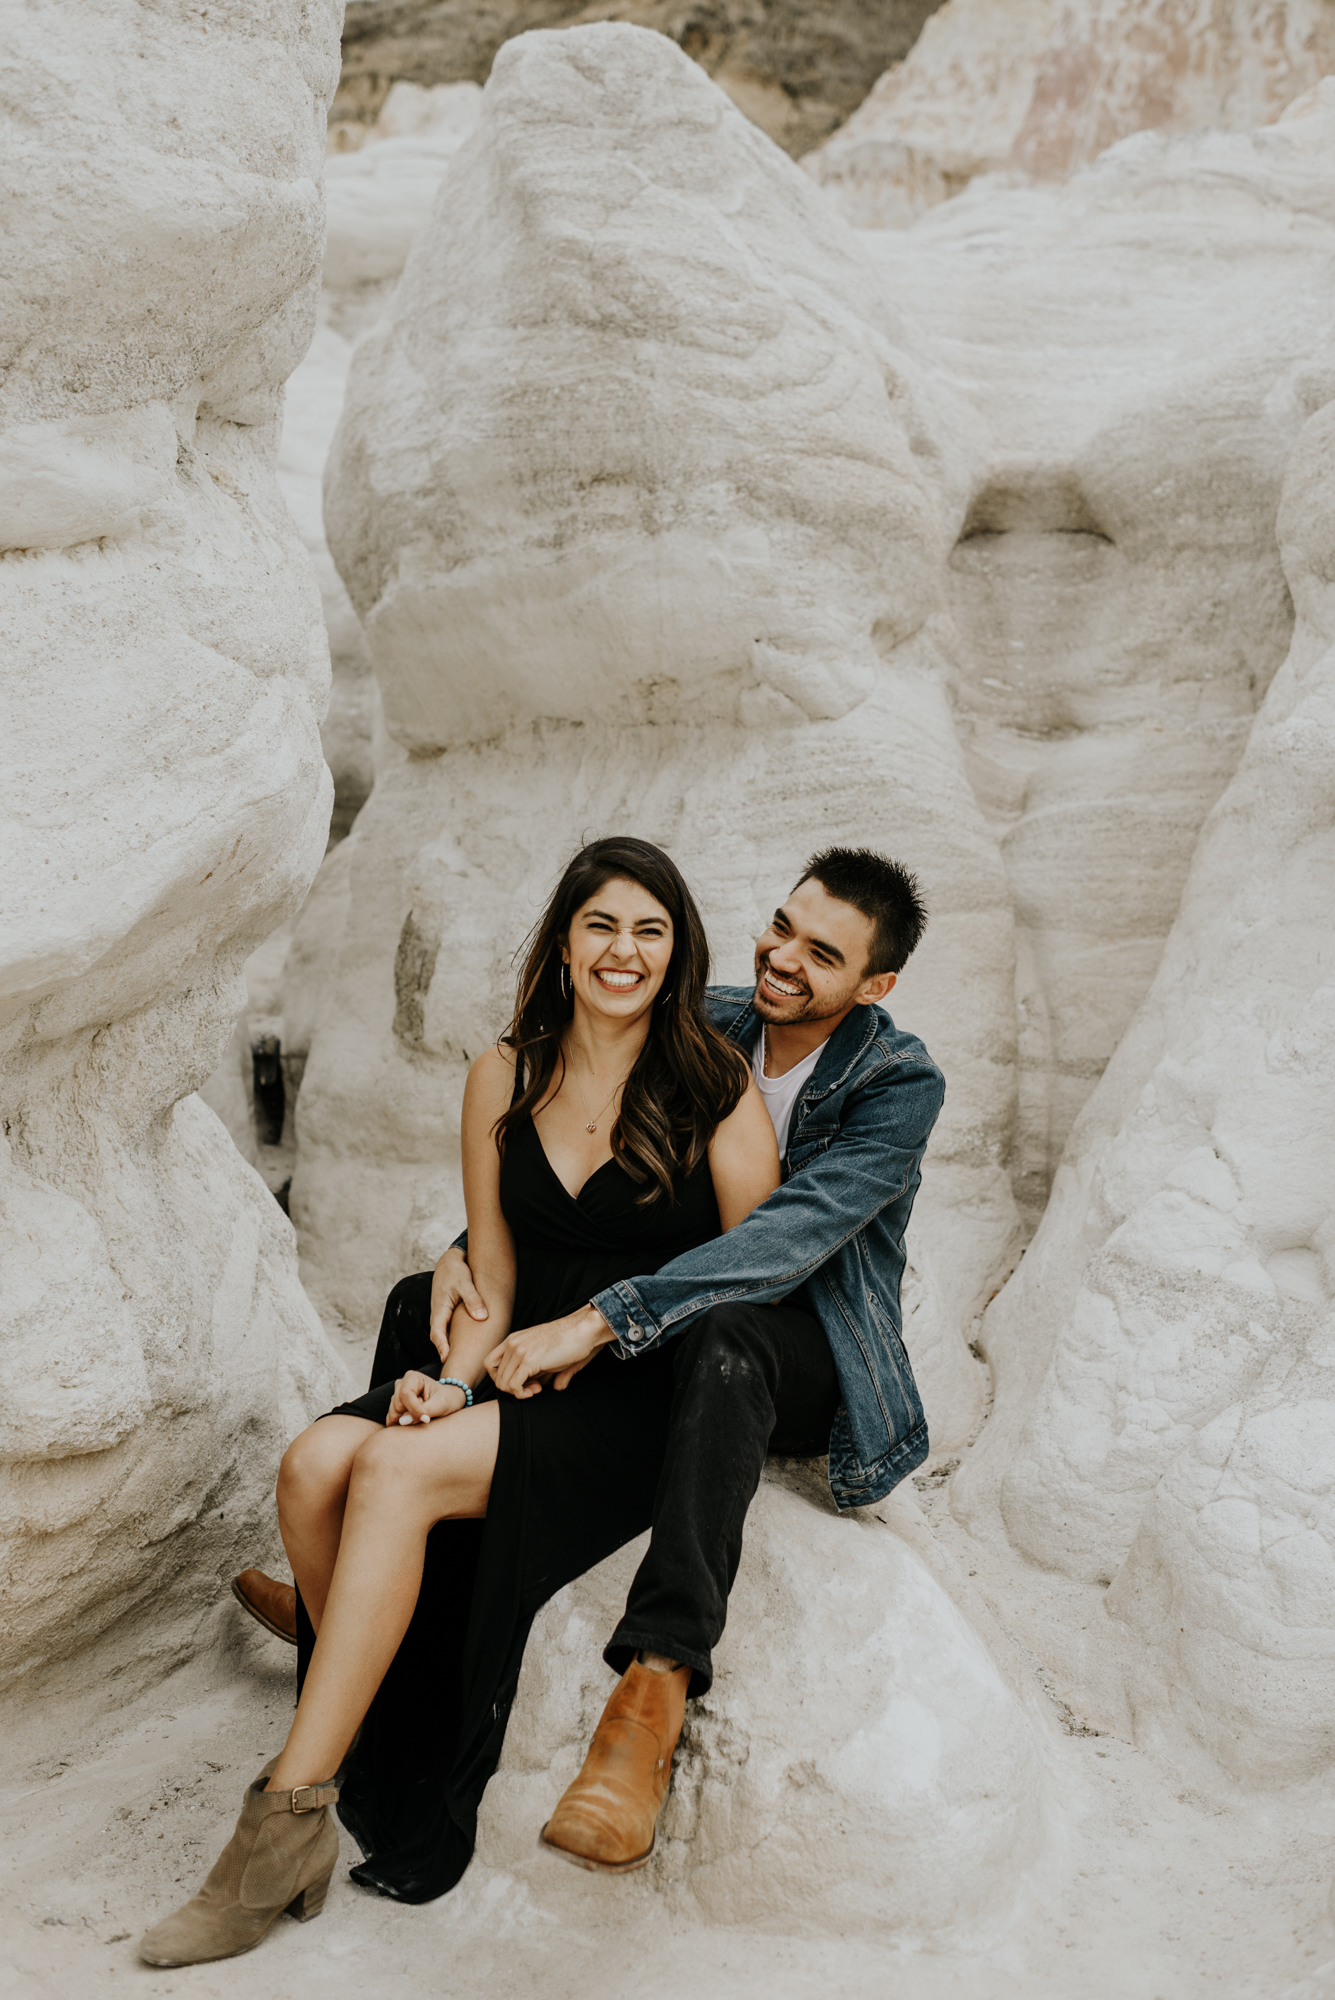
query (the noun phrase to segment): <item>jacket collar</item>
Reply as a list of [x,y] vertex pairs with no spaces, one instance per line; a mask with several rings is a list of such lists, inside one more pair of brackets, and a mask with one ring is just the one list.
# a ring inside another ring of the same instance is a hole
[[[800,1094],[804,1100],[812,1103],[842,1085],[878,1032],[882,1009],[871,1005],[854,1008],[827,1040],[814,1070]],[[727,1037],[748,1050],[752,1049],[763,1025],[749,996],[745,1003],[723,1029]]]

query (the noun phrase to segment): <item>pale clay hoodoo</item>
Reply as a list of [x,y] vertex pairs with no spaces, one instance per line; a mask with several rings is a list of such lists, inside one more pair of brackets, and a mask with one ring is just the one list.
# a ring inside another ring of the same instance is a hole
[[[6,18],[7,57],[27,75],[27,119],[14,150],[7,247],[9,364],[0,387],[0,568],[6,781],[3,945],[0,954],[0,1350],[6,1599],[0,1685],[108,1636],[100,1670],[180,1657],[203,1618],[212,1630],[218,1577],[245,1551],[273,1547],[272,1466],[292,1430],[327,1403],[340,1371],[299,1283],[289,1227],[195,1091],[217,1065],[241,1000],[244,959],[302,900],[323,852],[330,797],[317,728],[328,690],[327,651],[309,566],[273,479],[284,381],[308,341],[322,243],[321,122],[337,73],[337,9],[324,5],[267,8],[261,33],[238,19],[204,38],[194,17],[119,7],[83,15],[76,46],[59,8],[37,6]],[[152,1616],[124,1631],[116,1622],[142,1604]]]

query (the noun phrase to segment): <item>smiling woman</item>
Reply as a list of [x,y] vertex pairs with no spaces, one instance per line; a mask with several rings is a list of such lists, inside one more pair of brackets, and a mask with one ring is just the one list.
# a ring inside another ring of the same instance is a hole
[[[498,1116],[497,1138],[528,1117],[542,1120],[543,1142],[569,1160],[570,1176],[581,1181],[611,1153],[597,1136],[609,1110],[614,1113],[609,1145],[646,1202],[671,1190],[674,1174],[695,1172],[719,1123],[737,1106],[745,1090],[745,1073],[734,1052],[706,1020],[703,1008],[709,953],[700,915],[676,867],[662,851],[639,839],[610,839],[594,843],[576,855],[533,934],[520,980],[518,1004],[503,1046],[513,1061],[514,1101]],[[574,1086],[574,1099],[561,1091],[567,1075]],[[579,1147],[580,1127],[590,1143]]]
[[[390,1296],[381,1348],[405,1371],[306,1430],[285,1455],[279,1485],[280,1521],[305,1615],[302,1695],[287,1745],[251,1788],[233,1841],[203,1893],[143,1939],[141,1954],[156,1965],[193,1963],[250,1948],[288,1906],[311,1915],[321,1906],[338,1847],[327,1817],[350,1740],[362,1730],[342,1783],[341,1816],[367,1855],[354,1878],[397,1900],[423,1902],[453,1887],[471,1859],[480,1796],[499,1759],[531,1620],[550,1596],[650,1526],[673,1398],[674,1356],[668,1349],[624,1367],[599,1342],[498,1394],[485,1369],[509,1334],[575,1313],[609,1285],[651,1272],[741,1221],[780,1181],[775,1133],[743,1057],[711,1026],[703,1010],[709,951],[699,913],[678,868],[660,848],[615,838],[584,847],[569,864],[528,944],[509,1030],[469,1071],[461,1126],[469,1255],[486,1320],[434,1303],[432,1274],[403,1279]],[[636,1661],[625,1678],[645,1677],[664,1718],[662,1772],[670,1769],[690,1668]],[[222,1892],[268,1843],[274,1905],[256,1909]],[[405,1755],[404,1716],[432,1719]]]

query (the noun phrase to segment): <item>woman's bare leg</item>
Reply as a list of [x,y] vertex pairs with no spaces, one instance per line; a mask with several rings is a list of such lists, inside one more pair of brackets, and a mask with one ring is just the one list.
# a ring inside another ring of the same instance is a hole
[[276,1485],[280,1532],[296,1584],[314,1629],[318,1633],[338,1553],[349,1482],[357,1452],[383,1428],[366,1419],[337,1415],[323,1418],[299,1435],[284,1455]]
[[339,1766],[408,1627],[419,1593],[427,1533],[440,1520],[478,1518],[485,1514],[499,1438],[499,1411],[492,1401],[426,1426],[380,1429],[356,1453],[349,1482],[340,1543],[318,1637],[293,1725],[268,1787],[280,1792],[327,1780]]

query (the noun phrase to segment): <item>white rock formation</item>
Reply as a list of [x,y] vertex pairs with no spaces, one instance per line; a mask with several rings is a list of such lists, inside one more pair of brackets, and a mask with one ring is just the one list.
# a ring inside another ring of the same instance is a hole
[[[941,393],[918,391],[918,435],[941,460],[934,505],[944,535],[920,562],[921,590],[949,607],[887,661],[901,670],[912,650],[946,679],[973,789],[1005,857],[1019,959],[1018,1119],[999,1085],[952,1059],[1010,1031],[1009,999],[975,984],[976,948],[957,931],[928,994],[941,923],[898,997],[951,1070],[951,1114],[1009,1167],[1026,1215],[1036,1222],[1071,1125],[1150,984],[1201,823],[1233,771],[1258,701],[1287,647],[1292,614],[1272,530],[1284,458],[1322,381],[1329,304],[1331,113],[1320,99],[1270,133],[1122,148],[1063,191],[969,197],[908,234],[860,238],[861,255],[802,194],[796,210],[842,249],[837,277],[825,252],[811,279],[849,299],[866,337],[908,340]],[[678,450],[635,443],[619,385],[653,353],[659,402],[670,394],[661,348],[615,345],[615,364],[598,373],[582,327],[571,362],[521,327],[555,311],[578,328],[586,297],[615,291],[611,256],[667,267],[676,322],[718,323],[728,287],[744,297],[751,271],[740,244],[720,254],[705,290],[678,240],[656,251],[643,202],[602,227],[584,218],[573,240],[592,246],[559,284],[544,245],[522,265],[518,228],[482,180],[499,110],[458,172],[353,396],[331,518],[348,517],[345,565],[377,659],[391,731],[413,760],[386,775],[385,830],[437,937],[456,893],[431,842],[440,808],[415,805],[453,767],[422,756],[543,716],[588,724],[627,709],[616,683],[632,657],[652,689],[657,771],[673,717],[725,715],[736,694],[715,670],[731,620],[744,646],[776,618],[745,592],[778,546],[767,522],[759,563],[722,554],[757,512],[718,471],[719,439],[742,458],[758,449],[754,405],[735,432],[716,428],[717,371],[681,371]],[[318,1295],[354,1324],[368,1322],[395,1259],[430,1258],[456,1215],[452,1164],[410,1145],[398,1205],[371,1224],[385,1249],[374,1278],[324,1175],[346,1175],[348,1210],[360,1207],[361,1152],[342,1135],[361,1124],[384,1175],[383,1120],[417,1131],[416,1114],[387,1110],[399,1067],[376,1065],[375,1106],[339,1102],[336,1133],[307,1122],[298,1187]],[[763,655],[767,709],[742,685],[748,759],[787,739],[781,700],[805,700],[804,743],[849,726],[827,710],[815,658],[857,646],[852,528],[834,516],[833,562],[801,552],[808,635]],[[1006,1247],[1000,1207],[960,1268],[948,1219],[977,1193],[965,1181],[921,1203],[913,1319],[967,1318]],[[383,1031],[390,989],[371,1003],[358,945],[353,983],[320,1001],[308,982],[298,1014],[326,1005],[345,1078]],[[706,555],[661,499],[629,529],[608,498],[637,488],[636,451],[653,467],[654,490],[703,493],[718,531]],[[349,857],[336,895],[362,880],[380,958],[417,949],[374,874]],[[718,811],[701,820],[691,791],[698,878],[713,897],[732,873]],[[500,355],[526,401],[519,449],[472,413],[499,395]],[[456,1045],[474,1049],[502,1007],[509,937],[492,939],[487,998]],[[861,786],[850,763],[838,787],[839,826],[872,825],[879,780]],[[533,909],[553,863],[538,822],[533,873],[503,864]],[[536,486],[566,513],[560,562],[546,553],[547,520],[526,496]],[[899,568],[897,628],[875,601],[861,614],[862,634],[910,632]],[[723,897],[715,930],[731,942],[764,911]],[[624,138],[629,112],[611,130],[666,180],[655,130]],[[498,800],[524,759],[508,745],[495,752],[489,796]],[[673,620],[645,623],[645,560]],[[618,751],[615,797],[650,797]],[[971,1375],[956,1366],[961,1415],[939,1437],[960,1442]],[[860,745],[874,741],[876,695],[854,713]],[[577,155],[614,142],[601,132],[562,137]],[[482,237],[507,246],[497,266],[470,258]],[[686,762],[712,795],[723,767]],[[808,800],[804,826],[824,826],[830,801]],[[794,403],[773,434],[814,421]],[[525,817],[541,794],[537,774],[521,783]],[[449,1020],[442,968],[430,1012]],[[890,516],[872,564],[892,556]],[[962,1271],[946,1300],[933,1273]],[[945,850],[939,842],[925,875],[936,886]],[[904,840],[897,803],[886,843]],[[533,559],[512,576],[523,536]],[[785,819],[799,818],[786,773]],[[542,763],[563,784],[550,742]]]
[[[402,82],[392,88],[374,128],[356,127],[365,150],[333,153],[326,159],[327,237],[315,328],[309,349],[287,382],[277,466],[278,483],[311,558],[319,586],[330,651],[333,685],[321,729],[322,747],[335,784],[330,844],[344,838],[373,785],[377,694],[365,637],[328,550],[323,523],[323,479],[326,457],[340,414],[355,339],[384,313],[413,238],[427,218],[448,163],[476,124],[481,92],[472,82],[426,89]],[[289,1033],[283,1010],[282,973],[291,931],[284,925],[245,966],[246,1003],[222,1062],[200,1093],[225,1123],[243,1157],[258,1166],[272,1190],[279,1192],[291,1180],[296,1122],[290,1114],[300,1087],[309,1034]],[[254,1069],[261,1050],[275,1051],[288,1114],[274,1136],[256,1110]]]
[[[966,782],[941,681],[936,612],[968,485],[958,444],[891,335],[895,322],[820,193],[665,39],[616,25],[516,40],[498,57],[477,135],[455,162],[383,322],[358,348],[328,483],[329,542],[367,630],[395,754],[297,940],[326,982],[322,998],[291,979],[291,1013],[318,1018],[303,1087],[293,1199],[313,1294],[330,1313],[368,1327],[393,1279],[435,1255],[460,1221],[453,1134],[464,1067],[507,1018],[511,956],[567,855],[586,833],[625,826],[669,843],[701,891],[726,978],[748,978],[752,940],[814,846],[835,836],[879,842],[921,868],[935,917],[897,996],[896,1017],[923,1032],[952,1082],[921,1202],[908,1331],[942,1447],[969,1435],[980,1391],[962,1332],[1005,1266],[1015,1215],[1001,1160],[1012,1116],[1013,1010],[1009,907],[997,852]],[[341,943],[328,932],[333,901],[344,904]]]
[[[913,321],[923,361],[980,412],[968,452],[969,505],[948,571],[953,691],[974,790],[1002,845],[1018,921],[1020,1061],[1018,1126],[1011,1148],[1011,1176],[1029,1227],[1037,1223],[1071,1125],[1152,978],[1202,819],[1235,766],[1253,711],[1288,643],[1290,610],[1271,530],[1283,460],[1312,397],[1293,377],[1320,362],[1327,305],[1329,135],[1317,101],[1269,135],[1123,149],[1061,194],[982,192],[911,232],[863,240]],[[433,186],[477,103],[461,92],[393,92],[381,120],[397,136],[335,166],[365,172],[380,154],[394,170],[346,185],[351,207],[330,238],[325,311],[315,350],[294,384],[288,428],[294,458],[312,442],[290,496],[321,568],[337,678],[325,741],[343,792],[335,828],[345,827],[369,780],[371,685],[366,645],[323,542],[314,477],[335,419],[353,330],[382,312],[390,279],[356,280],[381,238],[399,255],[394,188]],[[375,210],[373,189],[390,190],[390,209]],[[430,145],[422,162],[392,150]],[[1262,296],[1285,308],[1261,315]]]
[[1199,0],[1185,8],[1174,0],[950,0],[929,19],[909,56],[886,72],[853,116],[802,162],[859,228],[901,227],[989,171],[1059,181],[1121,139],[1140,131],[1248,130],[1267,123],[1335,68],[1335,29],[1326,0],[1285,0],[1283,5],[1259,7],[1246,0]]
[[297,1280],[290,1226],[194,1091],[217,1065],[242,996],[240,965],[302,898],[323,850],[331,796],[317,735],[329,677],[317,595],[272,474],[283,382],[309,337],[322,238],[322,120],[337,74],[337,8],[282,0],[255,19],[119,2],[68,20],[42,3],[7,17],[6,58],[25,78],[8,157],[5,372],[0,388],[0,736],[5,758],[0,965],[0,1434],[5,1600],[0,1676],[8,1682],[81,1646],[134,1605],[154,1602],[145,1647],[178,1650],[226,1564],[272,1542],[271,1476],[284,1441],[336,1386],[336,1365]]
[[335,783],[334,838],[344,836],[372,787],[375,687],[365,640],[325,543],[322,491],[325,460],[340,414],[353,343],[384,311],[413,240],[429,215],[446,167],[477,122],[481,92],[475,83],[448,85],[429,90],[405,83],[394,86],[361,151],[333,153],[326,161],[327,237],[316,327],[311,347],[288,381],[278,468],[279,484],[316,568],[330,643],[333,685],[321,737]]
[[1234,770],[1258,703],[1287,650],[1293,616],[1273,530],[1284,464],[1307,413],[1335,390],[1330,267],[1335,248],[1335,113],[1327,83],[1303,114],[1256,134],[1128,141],[1062,189],[974,189],[913,228],[860,238],[942,381],[979,412],[968,513],[948,567],[952,698],[974,790],[1001,844],[1016,915],[1020,1031],[1019,1116],[1011,1160],[1025,1215],[1036,1223],[1072,1123],[1146,992],[1175,912],[1200,825]]
[[[1018,1694],[950,1592],[968,1599],[967,1579],[935,1576],[909,1542],[930,1539],[910,1503],[843,1520],[803,1482],[770,1475],[748,1514],[745,1551],[710,1694],[691,1706],[648,1880],[677,1919],[942,1946],[984,1945],[994,1939],[1059,1832],[1044,1752],[1057,1731],[1030,1687]],[[600,1656],[645,1546],[640,1540],[558,1595],[534,1624],[500,1769],[485,1793],[479,1827],[478,1861],[518,1877],[552,1914],[570,1920],[577,1885],[534,1850],[534,1836],[577,1771],[612,1683]],[[910,1541],[887,1528],[902,1512]]]
[[1109,1640],[1122,1649],[1132,1713],[1143,1736],[1182,1726],[1237,1778],[1260,1783],[1304,1778],[1335,1761],[1335,1125],[1335,477],[1335,404],[1329,404],[1305,427],[1286,481],[1278,534],[1298,616],[1292,651],[1267,696],[1239,770],[1207,823],[1153,990],[1078,1125],[1041,1232],[986,1324],[1002,1387],[987,1443],[957,1487],[957,1507],[981,1510],[991,1483],[1012,1541],[1033,1561],[1075,1577],[1108,1581]]

